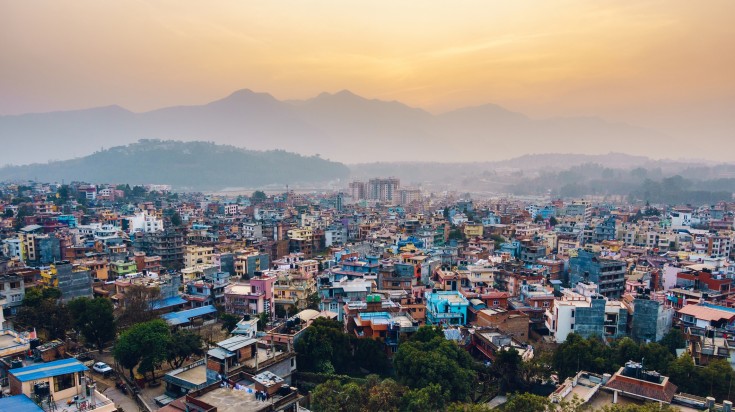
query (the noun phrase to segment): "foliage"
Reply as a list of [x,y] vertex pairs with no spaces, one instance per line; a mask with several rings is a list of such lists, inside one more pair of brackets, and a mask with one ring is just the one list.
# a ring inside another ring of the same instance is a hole
[[455,402],[450,404],[446,403],[446,396],[439,384],[431,384],[424,388],[412,390],[391,379],[380,380],[377,376],[372,375],[367,378],[365,383],[349,382],[343,383],[336,379],[330,380],[317,386],[311,394],[311,409],[316,412],[327,411],[371,412],[378,411],[397,412],[401,411],[414,412],[436,412],[441,411],[464,412],[485,412],[489,410],[485,405]]
[[87,342],[94,344],[100,353],[106,344],[114,340],[116,333],[116,325],[113,312],[114,308],[112,302],[106,298],[98,298],[92,299],[81,297],[70,301],[68,305],[69,310],[74,320],[74,325],[84,337]]
[[257,190],[252,193],[252,194],[250,199],[253,204],[263,203],[266,199],[267,201],[267,196],[263,191]]
[[438,384],[449,401],[465,401],[469,399],[477,379],[476,363],[467,352],[462,349],[453,342],[445,340],[443,336],[437,336],[436,328],[424,326],[409,340],[401,344],[394,358],[394,365],[399,382],[413,389],[421,389],[433,384]]
[[678,329],[671,329],[659,342],[659,344],[665,347],[669,350],[672,355],[676,355],[676,349],[681,349],[686,347],[686,340],[682,331]]
[[141,285],[131,285],[126,289],[123,303],[124,307],[118,321],[120,327],[125,328],[140,323],[146,322],[155,318],[155,314],[150,305],[151,302],[160,296],[160,290],[157,288],[152,288]]
[[346,374],[358,373],[362,368],[376,373],[387,374],[391,366],[380,342],[369,339],[361,339],[343,332],[343,326],[340,322],[322,318],[317,318],[304,332],[301,338],[296,342],[297,360],[300,370],[311,372]]
[[166,359],[173,369],[181,367],[185,360],[192,355],[203,355],[203,344],[201,336],[198,335],[189,330],[181,329],[173,333],[168,346]]
[[519,353],[516,349],[511,347],[509,350],[501,350],[496,353],[496,358],[492,365],[492,370],[498,380],[500,393],[513,392],[522,388],[523,384],[521,380],[521,372],[523,362]]
[[221,329],[230,332],[234,330],[240,320],[238,316],[222,312],[220,316],[220,319],[222,323]]
[[59,289],[55,288],[41,288],[37,287],[27,289],[22,305],[19,310],[16,317],[15,322],[27,328],[35,328],[40,330],[49,340],[58,339],[63,339],[67,331],[73,327],[72,318],[67,307],[60,300],[61,293]]
[[263,312],[259,314],[257,326],[259,328],[257,329],[262,331],[265,330],[269,319],[268,318],[268,314],[265,312]]
[[155,380],[155,372],[168,357],[172,339],[168,324],[160,318],[146,322],[135,324],[121,334],[113,350],[114,357],[122,366],[130,370],[131,379],[133,375],[133,368],[139,363],[138,370],[141,374],[151,373]]
[[518,393],[511,396],[503,406],[503,410],[515,412],[534,412],[551,411],[553,407],[551,402],[548,398],[528,393]]

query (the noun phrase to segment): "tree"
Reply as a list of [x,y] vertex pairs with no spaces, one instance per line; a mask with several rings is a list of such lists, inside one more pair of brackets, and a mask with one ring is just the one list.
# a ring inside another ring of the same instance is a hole
[[399,411],[404,394],[408,389],[391,379],[386,379],[374,386],[369,387],[368,391],[367,410],[372,411],[398,412]]
[[358,384],[352,382],[342,385],[338,380],[329,380],[315,388],[311,395],[312,403],[312,407],[315,411],[336,412],[341,412],[364,411],[367,399],[365,388]]
[[408,391],[404,397],[403,402],[403,410],[411,412],[430,412],[443,411],[447,402],[447,394],[444,392],[439,384],[430,384],[423,388]]
[[155,372],[167,358],[171,341],[171,334],[167,323],[159,318],[150,321],[136,324],[121,334],[113,350],[114,357],[121,365],[130,371],[131,379],[133,378],[133,368],[138,365],[138,371],[142,374],[151,373],[155,381]]
[[174,212],[172,216],[171,217],[171,223],[174,227],[178,227],[182,225],[182,220],[180,215],[178,212]]
[[[451,341],[447,341],[443,337],[435,336],[435,328],[431,327],[422,327],[417,334],[407,341],[401,344],[394,358],[394,365],[399,382],[413,389],[421,389],[433,384],[438,384],[445,393],[450,401],[468,401],[477,379],[476,366],[475,362],[468,353]],[[429,341],[421,341],[433,336]],[[422,328],[424,333],[419,334]]]
[[146,322],[155,318],[155,314],[151,307],[151,302],[160,296],[160,289],[147,287],[142,285],[132,285],[126,288],[123,302],[124,307],[118,320],[119,326],[125,328],[140,323]]
[[692,393],[697,392],[695,372],[695,365],[691,356],[687,354],[683,354],[683,355],[675,359],[668,365],[668,369],[667,371],[670,381],[677,385],[680,391],[688,393]]
[[44,333],[48,339],[63,339],[67,332],[73,325],[72,319],[67,307],[60,300],[61,293],[59,289],[55,288],[40,288],[36,287],[27,289],[22,305],[18,312],[16,319],[16,324],[31,328],[38,328]]
[[261,203],[265,201],[267,198],[267,196],[263,191],[257,190],[251,194],[251,202],[255,204]]
[[553,216],[552,215],[549,219],[549,222],[550,226],[554,227],[555,226],[558,224],[558,220]]
[[503,393],[513,392],[522,389],[523,384],[520,379],[522,366],[523,362],[519,353],[516,349],[511,347],[510,349],[497,351],[495,360],[492,365],[493,372],[498,379],[500,392]]
[[83,297],[71,300],[68,305],[70,312],[73,317],[75,326],[82,334],[87,342],[94,344],[101,354],[105,345],[114,340],[116,333],[116,323],[114,317],[114,308],[111,300],[104,298],[99,298],[91,299]]
[[193,355],[203,355],[202,345],[202,337],[188,330],[180,329],[172,334],[167,352],[167,360],[173,369],[181,367],[181,366],[187,358]]
[[268,313],[264,312],[263,312],[259,314],[258,319],[258,325],[257,323],[258,330],[264,331],[266,329],[268,322]]
[[681,349],[686,347],[686,340],[683,333],[678,329],[671,329],[659,342],[659,344],[665,347],[669,350],[672,355],[676,356],[676,349]]
[[234,315],[229,314],[224,312],[220,315],[220,319],[222,323],[221,329],[230,332],[234,330],[240,320],[240,318]]
[[553,405],[548,398],[528,393],[516,393],[510,397],[504,406],[504,410],[516,412],[534,412],[553,411]]
[[113,351],[113,355],[116,361],[124,368],[129,370],[131,380],[135,379],[134,378],[133,368],[138,364],[141,358],[141,351],[133,333],[132,330],[127,330],[121,334],[114,346]]
[[310,294],[307,298],[307,309],[319,310],[319,304],[321,300],[320,296],[318,292],[317,292]]

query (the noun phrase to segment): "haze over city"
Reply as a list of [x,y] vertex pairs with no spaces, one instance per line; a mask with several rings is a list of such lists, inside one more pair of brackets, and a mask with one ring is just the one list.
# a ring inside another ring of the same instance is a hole
[[[364,3],[320,1],[304,3],[238,2],[219,3],[147,1],[116,3],[85,1],[4,2],[0,9],[3,19],[0,34],[3,63],[0,69],[0,115],[12,115],[118,105],[137,113],[169,106],[206,104],[243,88],[269,93],[279,100],[308,99],[323,92],[334,93],[346,89],[368,99],[395,100],[436,114],[489,102],[536,119],[588,116],[645,129],[659,145],[656,157],[699,157],[729,161],[735,115],[735,54],[726,52],[735,39],[735,27],[728,21],[735,12],[735,2],[709,1],[706,8],[689,1],[623,3],[611,1],[588,2],[573,0],[557,2],[422,2],[420,7],[414,3],[376,2]],[[696,154],[681,148],[687,139],[696,139],[701,150]],[[590,152],[589,148],[564,147],[565,152]]]

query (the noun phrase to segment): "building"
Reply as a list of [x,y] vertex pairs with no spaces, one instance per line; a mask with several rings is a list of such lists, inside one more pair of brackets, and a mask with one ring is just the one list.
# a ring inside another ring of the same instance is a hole
[[419,322],[413,319],[408,311],[389,300],[384,301],[381,295],[373,294],[367,296],[366,302],[350,302],[346,304],[344,319],[346,331],[360,338],[368,338],[380,341],[385,345],[386,352],[391,355],[397,351],[401,339],[406,339],[418,330]]
[[224,298],[226,312],[231,314],[242,315],[256,315],[262,313],[270,313],[275,310],[275,302],[274,285],[277,279],[276,276],[265,274],[261,276],[252,278],[246,283],[241,283],[231,284],[225,287]]
[[253,250],[248,250],[246,251],[241,251],[237,252],[234,258],[234,265],[235,275],[240,277],[243,279],[248,279],[254,277],[259,272],[270,269],[270,255]]
[[75,405],[77,410],[93,410],[101,412],[112,412],[118,410],[113,402],[97,391],[96,386],[84,373],[89,370],[84,364],[75,359],[64,359],[50,362],[37,364],[25,367],[10,369],[9,374],[10,395],[25,395],[48,410],[65,410],[71,405]]
[[674,315],[674,309],[669,307],[665,307],[662,303],[654,300],[637,298],[633,302],[633,310],[631,334],[632,338],[639,341],[658,342],[671,328],[672,322]]
[[459,291],[436,291],[431,293],[427,294],[427,324],[432,325],[466,325],[467,321],[469,302]]
[[75,298],[82,297],[86,297],[90,298],[93,296],[91,271],[86,267],[79,265],[73,265],[66,260],[50,266],[47,270],[41,270],[41,282],[47,286],[57,287],[61,292],[61,300],[67,302]]
[[613,392],[613,403],[617,404],[619,395],[635,399],[641,401],[670,404],[677,390],[677,386],[670,382],[668,377],[662,375],[657,372],[644,370],[642,364],[630,361],[615,373],[603,387],[605,389]]
[[199,266],[211,266],[215,264],[215,256],[213,247],[209,247],[189,245],[185,247],[184,256],[184,268],[191,268]]
[[392,178],[376,178],[368,180],[367,189],[368,200],[375,200],[381,202],[392,203],[398,201],[398,192],[400,185],[399,179],[391,177]]
[[601,338],[618,338],[624,336],[626,332],[628,314],[627,307],[620,301],[609,301],[604,297],[596,293],[597,286],[593,284],[578,283],[576,291],[564,290],[561,298],[554,301],[553,307],[546,311],[546,327],[556,343],[564,343],[569,333],[576,333],[584,337],[597,336]]
[[624,292],[625,288],[625,271],[626,267],[625,262],[605,258],[601,257],[599,253],[590,252],[586,250],[579,249],[576,256],[569,259],[570,273],[570,284],[573,288],[578,282],[593,282],[599,286],[598,294],[608,298],[620,298]]

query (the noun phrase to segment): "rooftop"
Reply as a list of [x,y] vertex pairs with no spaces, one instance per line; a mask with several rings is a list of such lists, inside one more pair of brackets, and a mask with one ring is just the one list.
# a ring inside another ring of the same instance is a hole
[[77,372],[82,372],[89,369],[82,363],[75,359],[64,359],[20,368],[11,369],[9,373],[17,378],[21,382],[25,382]]

